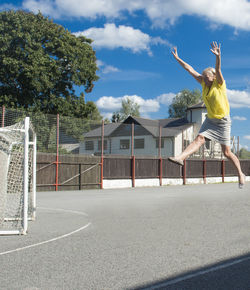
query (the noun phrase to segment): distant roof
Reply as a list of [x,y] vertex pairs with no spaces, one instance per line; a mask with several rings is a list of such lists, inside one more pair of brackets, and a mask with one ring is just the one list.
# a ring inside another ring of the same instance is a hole
[[135,121],[139,124],[145,126],[159,126],[159,120],[145,119],[147,118],[135,117],[130,116],[122,123],[127,123],[125,124],[131,123]]
[[[106,137],[110,135],[113,131],[121,125],[121,123],[109,123],[104,125],[104,137]],[[102,134],[102,126],[100,125],[101,126],[84,134],[84,137],[89,137],[87,138],[94,137],[100,137]]]
[[[124,130],[125,126],[134,123],[135,125],[139,125],[146,130],[155,137],[159,137],[159,127],[162,126],[161,137],[175,137],[183,131],[192,126],[193,126],[193,123],[189,123],[186,118],[177,118],[163,119],[155,120],[137,117],[130,116],[122,123],[112,123],[104,125],[104,137],[113,136],[115,136],[119,131]],[[101,126],[89,132],[84,134],[84,138],[96,138],[101,137],[101,132],[102,128]],[[135,131],[138,130],[135,126]]]
[[[133,118],[137,121],[139,121],[138,123],[151,133],[154,137],[158,137],[159,135],[159,128],[161,125],[162,129],[161,136],[164,137],[174,137],[178,135],[183,130],[185,130],[193,125],[194,124],[187,122],[189,121],[185,118],[175,118],[163,119],[155,120],[139,118]],[[124,124],[126,121],[125,119]]]
[[188,107],[187,110],[194,109],[206,108],[205,103],[203,102],[199,102],[201,103],[198,103],[194,105]]

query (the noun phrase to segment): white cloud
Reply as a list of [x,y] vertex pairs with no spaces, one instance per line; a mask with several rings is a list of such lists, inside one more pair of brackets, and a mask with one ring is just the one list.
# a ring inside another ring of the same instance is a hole
[[121,16],[121,11],[126,9],[127,4],[125,0],[120,1],[114,0],[90,0],[92,1],[86,0],[55,0],[55,2],[62,15],[67,15],[81,17],[91,18],[95,18],[99,16],[104,16],[108,18],[112,18]]
[[124,99],[129,98],[140,106],[140,111],[142,114],[146,113],[157,112],[160,108],[159,102],[155,99],[143,99],[142,97],[135,95],[131,95],[133,96],[125,96],[123,97]]
[[109,112],[102,112],[101,114],[103,118],[103,119],[107,119],[106,118],[110,120],[112,119],[113,113]]
[[167,23],[168,24],[173,25],[178,18],[184,15],[195,15],[209,21],[215,27],[220,24],[225,25],[229,25],[237,29],[250,30],[250,2],[247,0],[218,0],[214,1],[208,0],[174,0],[160,0],[156,1],[148,0],[91,0],[48,0],[44,1],[40,0],[24,0],[23,5],[24,8],[34,11],[40,10],[44,13],[48,14],[53,17],[77,17],[94,18],[102,16],[113,19],[120,17],[125,12],[134,13],[138,11],[144,11],[155,26],[163,26]]
[[148,117],[150,113],[159,111],[160,107],[159,101],[156,100],[158,99],[144,99],[140,96],[134,95],[123,95],[125,96],[114,98],[116,97],[108,96],[104,96],[97,100],[96,104],[98,108],[101,112],[101,114],[107,116],[107,114],[111,114],[111,116],[113,112],[118,111],[121,109],[122,105],[122,101],[128,99],[126,98],[130,98],[133,102],[137,103],[140,107],[139,111],[140,111],[142,117]]
[[250,140],[250,135],[247,135],[242,138],[249,140]]
[[150,48],[151,45],[163,44],[165,45],[172,46],[168,41],[164,40],[159,37],[153,38],[147,34],[138,29],[134,29],[133,27],[121,25],[117,26],[113,23],[106,23],[103,28],[99,28],[93,27],[86,30],[74,33],[77,37],[78,36],[82,35],[86,37],[94,40],[93,45],[96,48],[106,48],[110,49],[121,48],[128,49],[135,53],[142,51],[147,51],[150,55],[152,54]]
[[171,93],[164,93],[166,94],[162,94],[156,98],[158,102],[162,104],[169,105],[171,104],[173,99],[176,95],[177,94]]
[[137,29],[132,29],[134,28],[122,25],[118,27],[114,24],[105,24],[104,28],[91,28],[84,31],[75,33],[76,36],[83,35],[90,38],[94,40],[93,45],[97,48],[107,48],[112,49],[120,47],[130,49],[134,52],[137,52],[141,50],[149,50],[149,46],[150,36],[144,33]]
[[47,0],[24,0],[23,3],[22,7],[35,13],[41,11],[43,14],[48,15],[54,18],[60,18],[61,16],[61,10],[60,5],[58,8],[58,4],[57,1]]
[[120,70],[119,69],[115,67],[110,65],[107,65],[103,68],[102,73],[106,74],[114,72],[119,72]]
[[105,63],[103,61],[99,60],[97,60],[96,63],[99,68],[105,65]]
[[[246,0],[226,0],[228,1],[220,0],[215,1],[205,0],[194,0],[189,2],[189,8],[191,13],[208,18],[211,21],[218,24],[225,24],[240,29],[250,30],[250,3]],[[209,7],[209,9],[205,8]]]
[[247,118],[240,116],[233,116],[232,119],[235,120],[242,121],[246,121],[247,119]]
[[121,71],[117,68],[111,65],[107,65],[105,62],[98,60],[97,61],[97,65],[99,68],[101,73],[106,74],[117,72]]
[[246,108],[250,108],[250,92],[247,91],[231,90],[228,89],[227,92],[228,97],[231,107],[235,108],[239,108],[243,107]]
[[117,98],[110,96],[104,96],[102,97],[96,101],[96,104],[99,110],[100,109],[102,111],[115,111],[120,109],[121,107],[122,98]]
[[[49,15],[53,17],[66,17],[81,17],[90,18],[94,19],[98,17],[104,16],[108,18],[116,18],[120,17],[123,11],[127,11],[132,12],[139,10],[144,9],[144,1],[142,0],[104,0],[66,0],[24,0],[23,7],[32,11],[36,12],[40,10],[44,13],[50,9]],[[46,8],[43,2],[46,2]]]

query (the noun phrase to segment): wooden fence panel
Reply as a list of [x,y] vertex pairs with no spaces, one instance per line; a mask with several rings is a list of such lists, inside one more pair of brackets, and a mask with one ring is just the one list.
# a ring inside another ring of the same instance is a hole
[[132,174],[132,162],[131,158],[121,158],[123,157],[117,158],[106,158],[105,156],[104,161],[104,178],[110,179],[115,178],[120,179],[131,178]]
[[225,176],[236,176],[238,175],[237,171],[232,162],[228,161],[225,161]]
[[140,159],[136,158],[135,161],[135,177],[138,178],[158,178],[159,176],[159,159]]
[[[58,176],[58,190],[75,190],[87,188],[100,188],[100,168],[100,157],[91,156],[75,155],[59,155]],[[38,153],[37,158],[37,187],[38,191],[51,191],[55,190],[56,174],[56,164],[54,163],[57,157],[53,154]]]
[[162,177],[165,178],[182,178],[182,167],[169,161],[168,159],[162,159]]
[[243,172],[246,176],[250,176],[250,160],[240,160],[241,166]]
[[37,181],[36,179],[37,187],[37,191],[54,191],[56,187],[52,185],[55,183],[56,175],[56,165],[53,163],[56,159],[54,154],[48,154],[38,153],[37,156],[37,175],[36,173]]
[[203,177],[203,160],[187,160],[186,163],[186,178],[199,178]]
[[206,176],[209,177],[221,177],[222,175],[222,161],[220,160],[206,160]]

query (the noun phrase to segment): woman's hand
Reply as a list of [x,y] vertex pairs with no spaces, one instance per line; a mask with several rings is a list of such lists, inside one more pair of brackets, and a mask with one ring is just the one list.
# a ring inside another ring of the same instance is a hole
[[176,59],[178,58],[177,47],[173,47],[173,50],[171,52]]
[[215,41],[211,44],[212,48],[212,49],[209,50],[213,51],[211,52],[217,56],[220,56],[221,52],[220,49],[221,45],[220,43],[218,47],[217,41],[216,43]]

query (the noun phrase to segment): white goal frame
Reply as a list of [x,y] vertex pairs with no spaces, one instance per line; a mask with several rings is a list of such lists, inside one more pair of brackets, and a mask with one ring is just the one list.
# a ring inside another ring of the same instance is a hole
[[[0,235],[18,235],[27,233],[28,225],[28,220],[35,220],[36,216],[36,135],[30,123],[30,118],[26,117],[24,120],[24,128],[20,129],[11,129],[7,127],[0,128],[0,132],[10,132],[11,130],[15,130],[23,133],[23,162],[23,176],[22,180],[23,184],[22,213],[17,220],[21,220],[21,226],[19,229],[3,230],[0,227]],[[5,217],[3,223],[7,223],[16,219]],[[32,162],[32,168],[31,179],[29,173],[29,162]],[[7,169],[6,167],[7,173],[9,168],[10,158],[11,152],[8,155]],[[32,132],[33,139],[34,140],[30,141],[30,132]],[[32,155],[32,161],[30,161],[30,156],[29,152],[31,149]],[[16,144],[13,142],[10,147]],[[5,195],[7,196],[7,187]],[[2,175],[0,178],[4,178]],[[29,193],[29,188],[31,189]],[[32,185],[31,187],[28,186]]]

